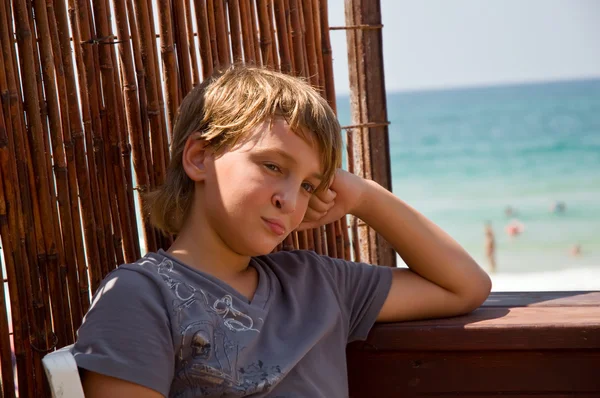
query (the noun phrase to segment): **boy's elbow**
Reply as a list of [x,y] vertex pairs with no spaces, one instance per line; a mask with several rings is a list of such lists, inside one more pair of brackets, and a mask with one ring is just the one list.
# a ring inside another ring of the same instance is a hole
[[465,297],[464,301],[465,305],[465,313],[471,312],[480,307],[485,301],[489,297],[492,287],[492,283],[491,279],[488,274],[482,271],[480,278],[478,278],[477,282],[472,285],[469,292]]

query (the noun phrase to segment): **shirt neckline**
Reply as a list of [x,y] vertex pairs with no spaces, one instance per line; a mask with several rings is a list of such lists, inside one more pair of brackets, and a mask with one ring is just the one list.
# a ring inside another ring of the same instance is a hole
[[258,274],[258,284],[252,300],[248,300],[248,298],[230,285],[222,280],[210,274],[197,269],[190,266],[168,253],[162,249],[160,249],[155,253],[148,253],[151,254],[155,254],[164,257],[193,272],[198,274],[202,277],[219,286],[227,292],[233,295],[238,299],[246,304],[259,309],[266,310],[266,308],[271,289],[271,282],[262,262],[257,260],[253,257],[251,257],[249,265],[255,268]]

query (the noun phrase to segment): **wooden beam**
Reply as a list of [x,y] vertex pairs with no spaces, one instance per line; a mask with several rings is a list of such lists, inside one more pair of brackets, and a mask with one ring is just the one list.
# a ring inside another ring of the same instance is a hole
[[[353,172],[361,177],[374,180],[391,192],[391,175],[387,116],[383,60],[380,5],[378,1],[358,0],[345,0],[345,20],[348,28],[347,33],[351,112],[353,128],[347,128],[349,157],[353,163],[350,167]],[[356,228],[359,239],[360,251],[360,261],[389,266],[396,266],[396,255],[390,244],[367,225],[358,225]]]

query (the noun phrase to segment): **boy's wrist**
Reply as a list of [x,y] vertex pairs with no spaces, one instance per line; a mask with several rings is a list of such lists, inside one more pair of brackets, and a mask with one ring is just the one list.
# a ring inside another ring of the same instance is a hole
[[378,189],[382,188],[379,184],[374,181],[358,177],[360,180],[361,188],[359,191],[359,197],[353,209],[348,213],[354,216],[362,219],[364,214],[369,211],[369,207],[372,207],[373,204],[371,199]]

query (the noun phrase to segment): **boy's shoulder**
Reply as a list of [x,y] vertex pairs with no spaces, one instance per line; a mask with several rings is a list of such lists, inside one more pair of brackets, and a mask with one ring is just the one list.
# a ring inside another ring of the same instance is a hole
[[318,277],[325,277],[329,278],[343,272],[354,265],[355,263],[345,260],[331,257],[319,254],[311,250],[293,250],[291,251],[283,251],[271,253],[263,256],[257,257],[258,260],[280,275],[288,275],[292,278],[307,277],[307,278]]
[[158,274],[160,269],[165,266],[164,261],[167,259],[157,253],[148,253],[147,255],[131,263],[126,263],[119,266],[107,274],[103,281],[104,284],[111,280],[123,279],[127,283],[134,283],[146,280],[150,281]]
[[157,253],[148,253],[147,255],[134,262],[121,265],[107,274],[99,285],[95,295],[102,295],[108,291],[112,291],[112,295],[119,295],[126,299],[134,296],[147,297],[153,297],[153,295],[148,293],[160,290],[161,270],[166,267],[172,268],[173,264],[164,257]]
[[327,262],[327,257],[320,255],[313,251],[299,249],[301,250],[280,251],[261,256],[254,258],[273,266],[291,268],[299,267],[299,268],[303,269],[322,266],[323,264]]

